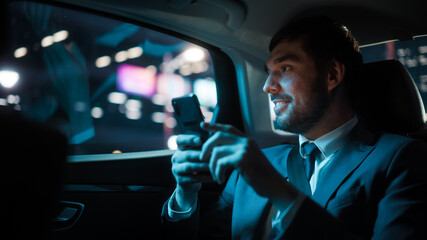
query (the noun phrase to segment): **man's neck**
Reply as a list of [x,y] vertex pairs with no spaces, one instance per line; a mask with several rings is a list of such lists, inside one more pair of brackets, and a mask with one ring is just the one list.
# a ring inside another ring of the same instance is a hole
[[332,114],[325,113],[324,116],[315,126],[305,133],[301,134],[305,137],[310,140],[315,140],[320,137],[332,131],[341,126],[353,118],[355,114],[354,113],[353,111],[340,111],[339,114],[335,114],[338,112],[336,112]]

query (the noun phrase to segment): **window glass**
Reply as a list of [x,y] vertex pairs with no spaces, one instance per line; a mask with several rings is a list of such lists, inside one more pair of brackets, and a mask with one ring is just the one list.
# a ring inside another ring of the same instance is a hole
[[14,2],[9,5],[8,27],[12,33],[7,38],[9,51],[3,59],[0,71],[0,103],[1,111],[16,114],[57,127],[68,136],[70,144],[70,154],[87,154],[172,149],[176,147],[174,139],[178,132],[170,103],[171,98],[181,96],[193,92],[198,96],[205,116],[209,121],[216,103],[216,93],[215,78],[211,59],[207,50],[199,46],[167,34],[132,24],[104,17],[37,3]]
[[407,41],[392,41],[372,46],[362,47],[361,50],[363,57],[365,63],[390,59],[398,59],[407,69],[416,83],[425,106],[427,107],[427,36],[422,37],[417,37],[413,40]]

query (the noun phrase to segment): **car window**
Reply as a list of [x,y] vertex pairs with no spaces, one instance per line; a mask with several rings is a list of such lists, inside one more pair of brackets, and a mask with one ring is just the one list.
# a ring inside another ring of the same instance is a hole
[[6,55],[6,60],[0,70],[0,106],[2,110],[57,127],[68,136],[70,145],[70,154],[85,154],[144,151],[176,148],[175,137],[178,133],[170,102],[172,98],[195,92],[199,97],[203,113],[209,122],[217,100],[214,71],[211,58],[207,49],[165,33],[110,18],[37,3],[14,2],[9,5],[8,27],[11,32],[7,37],[9,51]]
[[414,80],[417,86],[424,103],[425,108],[427,105],[427,36],[415,37],[414,40],[402,41],[391,41],[379,44],[361,47],[361,50],[363,57],[365,63],[390,59],[397,59],[406,67]]

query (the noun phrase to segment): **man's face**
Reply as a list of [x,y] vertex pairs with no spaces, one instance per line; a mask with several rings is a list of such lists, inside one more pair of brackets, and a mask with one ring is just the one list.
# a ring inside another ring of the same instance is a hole
[[325,76],[319,76],[314,60],[303,50],[301,41],[282,41],[272,51],[269,58],[266,63],[269,74],[264,86],[263,90],[270,94],[276,116],[275,124],[276,128],[294,133],[303,134],[310,130],[321,118],[329,102],[328,93]]

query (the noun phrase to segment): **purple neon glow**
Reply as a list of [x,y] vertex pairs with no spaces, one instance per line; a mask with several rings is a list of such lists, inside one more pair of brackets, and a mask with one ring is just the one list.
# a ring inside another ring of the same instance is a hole
[[142,96],[150,98],[156,93],[156,72],[148,68],[125,64],[123,64],[118,67],[117,77],[117,81],[118,89],[123,92]]

